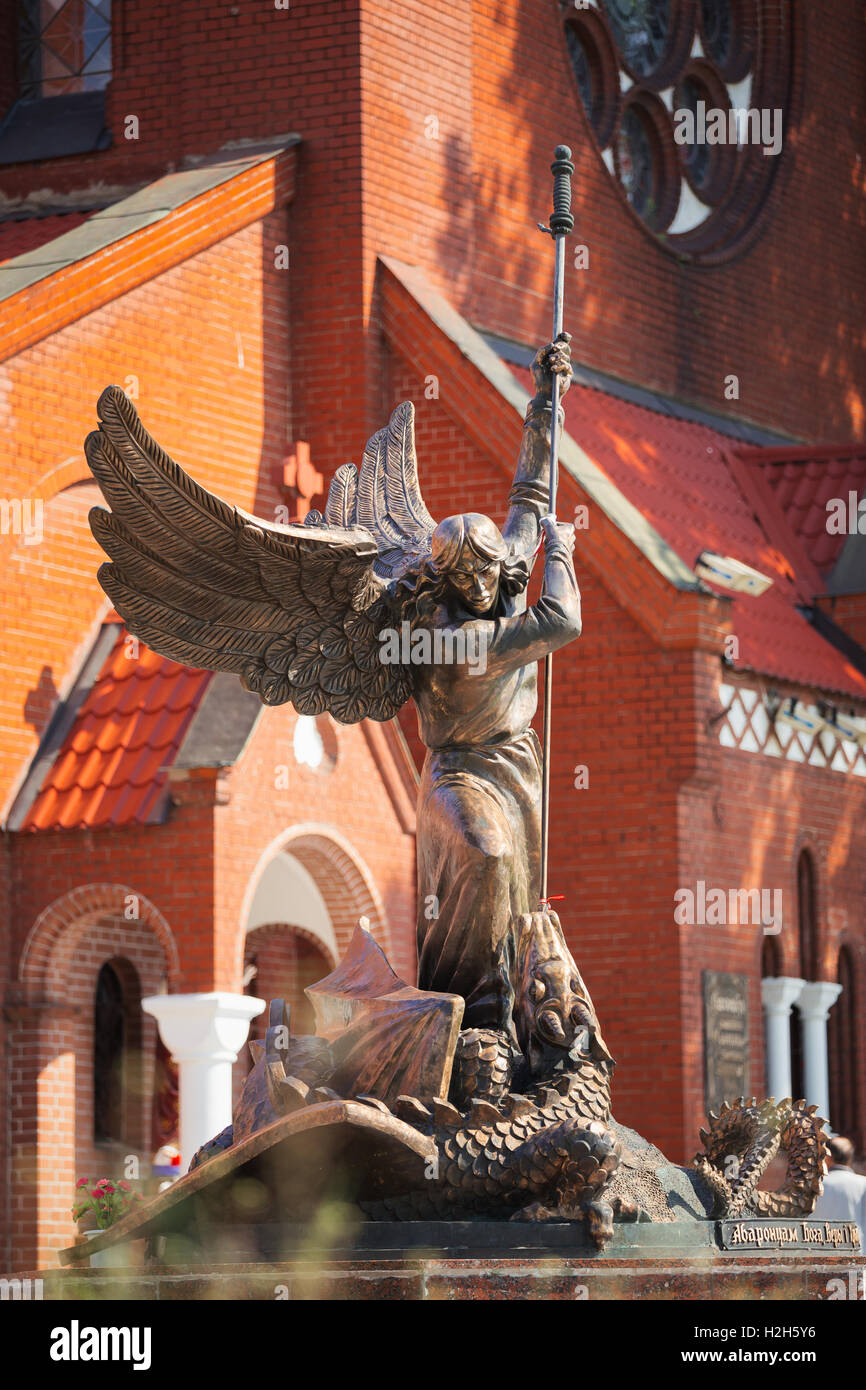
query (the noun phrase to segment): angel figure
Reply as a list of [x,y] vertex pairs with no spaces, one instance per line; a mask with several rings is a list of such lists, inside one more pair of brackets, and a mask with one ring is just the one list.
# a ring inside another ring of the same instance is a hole
[[[420,496],[414,441],[414,406],[404,401],[368,443],[359,469],[346,464],[335,472],[324,514],[312,512],[301,526],[270,523],[226,504],[193,481],[151,438],[123,390],[109,386],[98,400],[99,429],[86,438],[85,456],[111,510],[92,509],[92,532],[111,560],[100,567],[99,581],[132,633],[164,656],[195,667],[232,671],[269,706],[289,702],[303,715],[330,714],[341,723],[391,719],[412,696],[425,749],[417,818],[419,988],[461,995],[465,1001],[464,1028],[492,1029],[515,1040],[516,934],[520,917],[537,909],[540,884],[541,749],[531,723],[537,704],[537,661],[581,633],[580,598],[572,563],[574,529],[547,516],[552,373],[558,373],[563,394],[572,378],[566,338],[540,349],[531,364],[537,393],[528,405],[519,459],[503,530],[479,513],[450,516],[436,525]],[[538,603],[527,607],[527,583],[544,533],[544,582]],[[398,661],[387,658],[385,638],[408,633]]]

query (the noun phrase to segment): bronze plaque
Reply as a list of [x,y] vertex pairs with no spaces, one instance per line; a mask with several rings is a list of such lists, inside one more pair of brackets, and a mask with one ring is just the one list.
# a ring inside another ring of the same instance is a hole
[[707,1110],[717,1111],[724,1100],[731,1102],[741,1096],[748,1098],[750,1091],[749,1068],[748,983],[745,975],[704,970],[703,975],[705,1061],[705,1098]]
[[799,1218],[795,1219],[750,1219],[723,1221],[717,1223],[719,1242],[723,1250],[754,1253],[763,1249],[782,1251],[820,1250],[824,1254],[844,1253],[860,1254],[860,1230],[856,1223]]

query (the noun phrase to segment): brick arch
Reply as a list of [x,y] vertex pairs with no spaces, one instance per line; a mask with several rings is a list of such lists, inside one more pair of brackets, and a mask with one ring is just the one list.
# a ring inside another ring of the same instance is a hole
[[360,916],[368,917],[371,933],[387,953],[391,947],[391,931],[382,900],[370,870],[352,845],[340,832],[330,825],[310,822],[291,827],[274,839],[262,854],[250,878],[242,904],[237,969],[241,970],[246,926],[256,889],[268,865],[278,853],[286,851],[295,857],[312,876],[328,910],[333,925],[340,957],[344,954]]
[[246,934],[246,947],[254,936],[259,941],[269,941],[281,933],[290,932],[310,943],[320,952],[327,963],[329,969],[335,968],[337,961],[329,946],[314,932],[287,919],[286,921],[267,922],[250,929]]
[[29,994],[47,993],[50,981],[57,979],[63,961],[69,954],[81,933],[103,918],[113,917],[129,924],[125,911],[129,898],[134,897],[138,902],[138,914],[134,923],[150,930],[160,945],[165,963],[169,990],[177,989],[181,976],[178,950],[171,928],[162,914],[146,896],[123,884],[94,883],[76,888],[58,898],[41,912],[30,931],[21,953],[18,974],[19,982]]
[[810,855],[814,871],[817,946],[819,962],[818,978],[822,978],[821,965],[828,950],[829,936],[826,914],[827,877],[825,848],[821,840],[811,829],[801,829],[796,835],[787,860],[787,882],[783,887],[783,930],[776,939],[780,960],[780,974],[796,978],[800,976],[800,922],[798,892],[798,866],[801,854],[804,850]]
[[80,483],[93,483],[94,479],[82,451],[62,461],[43,475],[32,490],[32,495],[47,502],[62,492]]

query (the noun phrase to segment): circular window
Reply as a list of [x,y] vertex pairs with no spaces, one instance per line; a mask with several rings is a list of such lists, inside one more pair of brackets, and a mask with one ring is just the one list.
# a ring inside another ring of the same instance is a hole
[[614,160],[616,173],[628,201],[639,217],[654,230],[663,230],[677,208],[670,194],[676,183],[670,168],[672,162],[667,146],[664,122],[666,114],[662,103],[654,98],[642,95],[625,106],[614,145]]
[[317,773],[327,773],[333,770],[337,759],[337,740],[330,722],[326,716],[298,715],[293,736],[293,751],[296,762],[301,766],[305,766]]
[[710,207],[723,195],[733,173],[736,159],[737,142],[729,139],[733,134],[730,118],[731,106],[726,87],[705,64],[695,63],[685,73],[674,89],[675,121],[674,138],[678,145],[688,185],[705,206]]
[[754,6],[745,0],[700,0],[699,15],[699,34],[705,54],[716,66],[726,80],[737,81],[745,77],[752,63],[755,36],[754,29],[755,19]]
[[565,17],[564,38],[579,100],[606,165],[635,216],[676,255],[714,262],[737,252],[753,235],[780,165],[791,112],[795,6],[780,11],[774,0],[597,0],[593,7]]

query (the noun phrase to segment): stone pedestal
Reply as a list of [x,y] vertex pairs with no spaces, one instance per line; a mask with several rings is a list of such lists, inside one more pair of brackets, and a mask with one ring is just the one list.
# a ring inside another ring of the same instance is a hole
[[620,1227],[603,1256],[589,1250],[582,1232],[571,1225],[544,1224],[516,1230],[512,1223],[418,1223],[369,1227],[363,1242],[369,1247],[348,1254],[307,1248],[289,1258],[164,1264],[117,1271],[65,1269],[42,1272],[45,1299],[197,1301],[306,1301],[313,1300],[398,1301],[509,1300],[605,1301],[618,1300],[732,1301],[866,1299],[866,1257],[821,1249],[784,1254],[752,1247],[740,1253],[720,1250],[718,1224]]

